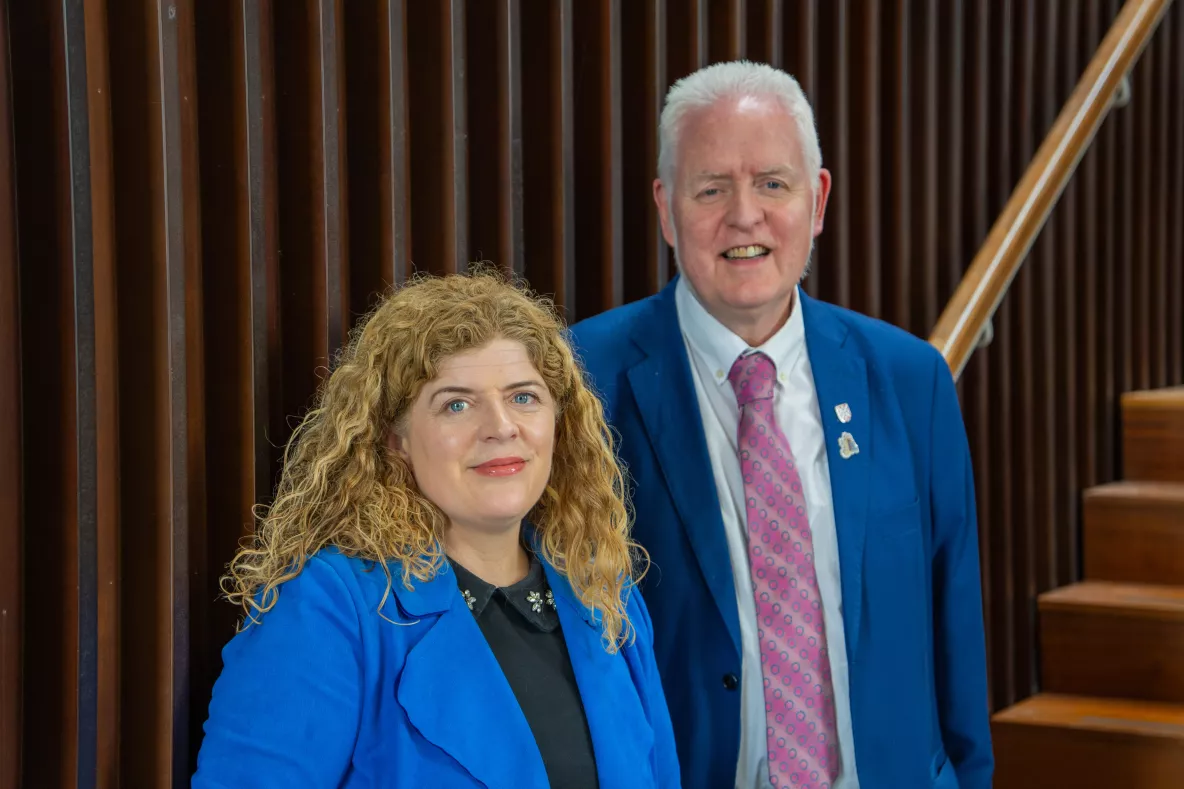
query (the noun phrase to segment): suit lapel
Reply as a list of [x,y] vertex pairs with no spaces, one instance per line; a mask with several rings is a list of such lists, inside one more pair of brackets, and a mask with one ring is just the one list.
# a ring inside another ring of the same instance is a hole
[[506,678],[472,615],[463,602],[451,572],[443,572],[427,584],[417,583],[413,593],[395,583],[395,592],[403,609],[422,619],[439,615],[424,637],[410,650],[397,689],[397,698],[412,724],[422,736],[457,760],[475,778],[491,789],[547,785],[546,773],[534,737]]
[[737,653],[741,651],[736,595],[721,511],[687,352],[679,328],[674,296],[675,279],[650,302],[656,313],[651,319],[638,322],[642,328],[632,338],[647,357],[628,371],[627,376],[649,440],[707,585],[725,622]]
[[623,654],[609,654],[604,647],[601,628],[589,609],[576,599],[566,578],[545,564],[549,584],[555,596],[562,630],[581,697],[592,741],[600,788],[605,789],[626,789],[648,783],[644,778],[651,762],[650,756],[654,743],[654,735],[639,698],[639,691]]
[[[839,548],[844,624],[849,659],[854,659],[860,633],[863,591],[863,559],[866,533],[870,477],[872,421],[876,416],[871,412],[866,363],[854,349],[845,347],[848,328],[830,308],[808,297],[799,288],[809,358],[823,424]],[[857,453],[844,458],[840,450],[844,433],[848,433],[858,447]],[[846,424],[840,420],[835,409],[844,402],[850,408],[851,418]]]

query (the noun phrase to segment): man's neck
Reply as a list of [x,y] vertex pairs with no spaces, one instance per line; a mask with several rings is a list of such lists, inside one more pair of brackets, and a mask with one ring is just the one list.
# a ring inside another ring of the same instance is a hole
[[791,294],[788,304],[776,311],[768,309],[753,313],[747,312],[716,316],[720,323],[746,342],[749,347],[756,348],[765,344],[786,324],[795,306],[796,296]]
[[488,583],[501,587],[509,586],[525,578],[530,569],[530,560],[520,540],[521,524],[505,529],[491,532],[487,530],[453,523],[449,527],[443,539],[446,554],[475,575]]

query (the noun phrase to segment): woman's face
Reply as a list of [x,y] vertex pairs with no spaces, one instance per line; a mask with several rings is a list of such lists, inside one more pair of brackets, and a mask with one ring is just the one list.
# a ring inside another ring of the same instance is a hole
[[395,450],[409,464],[421,492],[447,515],[452,525],[492,532],[518,525],[540,498],[550,477],[556,426],[556,410],[552,397],[521,343],[497,338],[484,347],[456,354],[441,363],[438,377],[424,385],[399,432],[391,437]]

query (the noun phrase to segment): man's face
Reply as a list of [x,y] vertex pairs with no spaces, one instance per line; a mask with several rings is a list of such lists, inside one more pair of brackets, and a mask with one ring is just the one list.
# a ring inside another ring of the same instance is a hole
[[787,315],[791,297],[808,264],[814,238],[821,232],[831,176],[822,169],[816,192],[807,171],[795,121],[776,98],[743,96],[724,100],[685,116],[677,146],[674,178],[669,195],[659,179],[653,188],[665,238],[676,250],[682,271],[709,312],[739,335],[738,327],[779,323]]

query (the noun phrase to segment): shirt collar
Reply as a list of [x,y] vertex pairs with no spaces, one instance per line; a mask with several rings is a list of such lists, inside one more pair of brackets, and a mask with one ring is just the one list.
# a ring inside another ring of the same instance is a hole
[[756,351],[764,352],[773,362],[783,383],[792,369],[798,364],[805,346],[805,334],[802,314],[800,287],[794,286],[793,305],[789,318],[777,332],[762,345],[754,348],[712,316],[699,300],[685,276],[680,276],[676,285],[675,297],[680,330],[696,354],[708,365],[712,377],[717,385],[729,384],[728,375],[737,358]]
[[553,595],[547,582],[543,566],[537,555],[532,553],[530,568],[525,578],[509,587],[498,587],[483,580],[449,557],[449,562],[456,576],[458,587],[475,618],[479,620],[491,600],[495,597],[507,601],[533,626],[544,632],[552,632],[560,625]]

